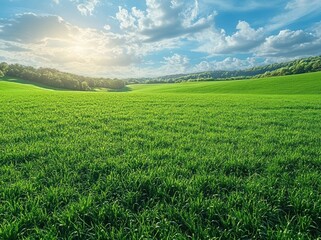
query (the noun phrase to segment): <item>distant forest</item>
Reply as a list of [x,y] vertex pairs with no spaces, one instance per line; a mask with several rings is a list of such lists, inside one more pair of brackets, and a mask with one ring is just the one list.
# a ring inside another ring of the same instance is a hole
[[97,88],[122,89],[126,84],[124,80],[104,78],[94,78],[81,76],[69,73],[62,72],[55,69],[45,68],[35,68],[18,64],[8,64],[4,62],[0,64],[0,77],[6,76],[9,77],[18,78],[32,82],[39,83],[48,86],[65,89],[87,91]]
[[133,79],[128,79],[127,82],[132,83],[173,83],[177,82],[198,81],[212,81],[225,80],[238,79],[257,78],[275,76],[279,76],[297,74],[312,72],[321,71],[321,56],[305,58],[284,63],[276,63],[268,65],[255,67],[243,70],[225,71],[214,71],[204,72],[189,74],[183,74],[166,76],[155,78]]
[[134,78],[119,80],[121,79],[99,78],[94,78],[81,76],[69,73],[62,72],[55,69],[47,68],[37,68],[15,64],[0,63],[0,77],[4,76],[18,78],[58,88],[87,91],[97,88],[105,88],[117,90],[124,88],[126,84],[145,83],[172,83],[192,81],[214,81],[238,79],[256,78],[288,75],[312,72],[321,71],[321,56],[305,58],[284,63],[278,63],[241,70],[227,71],[214,71],[166,76],[155,78]]

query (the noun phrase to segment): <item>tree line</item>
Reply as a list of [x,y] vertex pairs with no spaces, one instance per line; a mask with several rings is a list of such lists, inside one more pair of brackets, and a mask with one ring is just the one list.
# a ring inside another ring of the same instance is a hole
[[94,78],[82,76],[64,72],[59,71],[55,69],[47,68],[36,68],[28,66],[17,64],[8,64],[4,62],[0,64],[0,77],[6,76],[9,77],[18,78],[32,82],[39,83],[48,86],[65,89],[87,91],[97,88],[122,89],[126,86],[125,81],[117,79],[101,78]]
[[124,88],[127,83],[172,83],[192,81],[213,81],[237,79],[257,78],[262,77],[279,76],[321,71],[321,56],[305,58],[284,63],[276,63],[242,70],[226,71],[212,71],[189,74],[181,74],[152,78],[133,78],[124,80],[105,78],[96,78],[86,77],[64,72],[49,68],[35,68],[18,64],[14,64],[0,63],[0,77],[6,76],[10,77],[19,78],[53,87],[66,89],[87,91],[97,88],[106,88],[118,90]]
[[283,63],[276,63],[263,66],[259,66],[247,69],[242,70],[224,71],[210,71],[197,73],[187,74],[181,74],[165,76],[154,78],[128,79],[128,82],[133,83],[172,83],[192,81],[217,81],[222,80],[241,79],[254,78],[274,76],[279,76],[304,73],[311,72],[321,71],[321,56],[314,57],[310,57]]
[[321,56],[317,56],[319,57],[311,57],[297,60],[290,62],[289,62],[284,66],[279,68],[272,71],[268,71],[258,76],[261,77],[280,76],[296,74],[300,74],[304,73],[321,71]]

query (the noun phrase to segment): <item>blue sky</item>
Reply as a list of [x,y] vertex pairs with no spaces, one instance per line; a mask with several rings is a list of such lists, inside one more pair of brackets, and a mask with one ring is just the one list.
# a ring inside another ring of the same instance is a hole
[[142,0],[138,1],[126,0],[115,1],[109,0],[1,0],[0,17],[0,61],[29,65],[37,67],[52,67],[61,70],[86,75],[112,77],[145,77],[215,70],[229,70],[246,68],[269,63],[292,60],[292,59],[321,54],[321,0],[271,0],[267,1],[249,0]]

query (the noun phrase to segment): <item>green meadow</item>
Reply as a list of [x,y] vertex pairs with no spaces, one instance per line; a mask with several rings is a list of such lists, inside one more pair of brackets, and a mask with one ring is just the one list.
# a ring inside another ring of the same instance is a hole
[[321,72],[281,77],[248,80],[147,85],[130,85],[126,92],[88,92],[62,91],[36,86],[29,82],[5,78],[0,80],[0,239],[321,239]]

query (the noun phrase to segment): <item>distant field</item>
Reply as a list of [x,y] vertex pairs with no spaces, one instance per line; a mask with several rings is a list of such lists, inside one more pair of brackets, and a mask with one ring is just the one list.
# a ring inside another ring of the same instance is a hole
[[321,94],[321,72],[315,72],[317,73],[312,73],[297,75],[275,77],[260,79],[239,80],[229,81],[200,82],[196,82],[173,84],[157,84],[135,85],[130,86],[135,92],[166,93],[209,93],[211,94],[215,93],[222,94]]
[[321,73],[294,76],[254,80],[129,86],[131,91],[122,93],[51,91],[28,83],[0,80],[0,239],[263,239],[321,239]]

